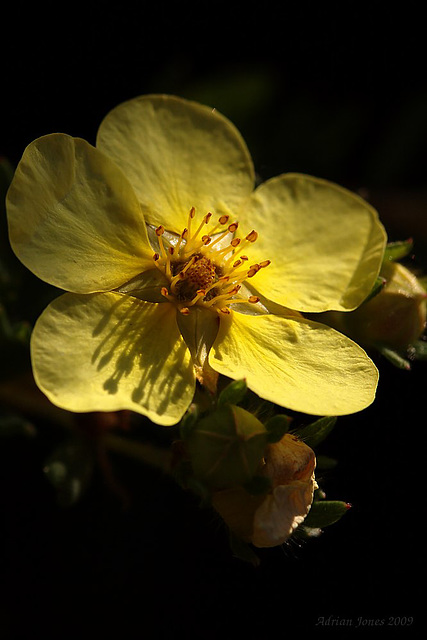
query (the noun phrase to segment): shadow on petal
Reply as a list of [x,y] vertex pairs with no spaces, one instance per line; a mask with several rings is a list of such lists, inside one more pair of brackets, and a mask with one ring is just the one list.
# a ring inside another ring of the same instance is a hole
[[136,405],[152,411],[161,416],[171,412],[171,404],[176,405],[174,411],[181,411],[180,406],[186,408],[191,401],[195,383],[191,357],[177,327],[174,309],[169,305],[148,303],[129,296],[114,294],[114,300],[109,293],[110,303],[108,311],[104,309],[104,313],[92,333],[92,337],[98,340],[92,355],[92,362],[98,372],[107,376],[103,381],[103,389],[110,395],[127,395],[131,405]]

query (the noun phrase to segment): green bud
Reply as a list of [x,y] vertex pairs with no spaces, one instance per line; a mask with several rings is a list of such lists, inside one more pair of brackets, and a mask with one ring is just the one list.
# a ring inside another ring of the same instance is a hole
[[[426,306],[427,294],[420,281],[414,274],[401,264],[389,260],[384,262],[381,269],[380,276],[386,281],[384,285],[374,297],[369,297],[362,305],[352,312],[328,312],[321,315],[322,321],[344,333],[362,345],[368,347],[372,347],[382,351],[399,354],[412,346],[420,337],[425,329],[426,321]],[[408,368],[405,362],[403,368]]]
[[190,432],[186,444],[195,476],[213,489],[223,489],[245,484],[252,479],[262,460],[267,442],[267,433],[263,424],[249,412],[238,406],[226,404],[200,420]]
[[346,325],[350,333],[356,340],[368,345],[382,345],[397,349],[405,348],[419,338],[424,329],[426,321],[426,299],[427,295],[415,276],[401,264],[390,261],[384,263],[380,275],[385,278],[386,283],[380,293],[356,310],[346,316],[347,321]]

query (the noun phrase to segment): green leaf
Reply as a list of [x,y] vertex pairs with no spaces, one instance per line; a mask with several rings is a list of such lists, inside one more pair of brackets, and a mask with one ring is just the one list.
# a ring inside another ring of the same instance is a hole
[[413,242],[412,237],[404,241],[399,241],[388,243],[386,247],[383,260],[386,261],[395,261],[403,258],[407,256],[411,251],[413,247]]
[[323,441],[332,430],[336,424],[337,418],[333,416],[325,416],[297,430],[296,434],[304,443],[313,448],[317,446],[322,441]]
[[325,527],[333,524],[339,520],[349,509],[351,505],[342,501],[333,501],[321,500],[313,502],[313,503],[309,512],[304,522],[304,526],[307,527],[316,529]]
[[288,431],[292,422],[292,418],[283,414],[279,414],[281,415],[276,415],[267,420],[264,425],[267,431],[267,441],[269,444],[279,442]]
[[219,407],[225,404],[232,404],[236,405],[243,400],[247,392],[247,385],[245,379],[233,381],[229,384],[220,392],[217,403]]

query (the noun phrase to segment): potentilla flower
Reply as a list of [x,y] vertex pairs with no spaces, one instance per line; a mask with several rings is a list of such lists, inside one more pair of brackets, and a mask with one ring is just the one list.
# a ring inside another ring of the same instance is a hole
[[259,474],[271,480],[271,490],[265,495],[257,496],[251,495],[242,487],[227,489],[212,493],[212,503],[232,532],[243,541],[252,543],[257,547],[273,547],[284,543],[304,520],[312,506],[314,491],[317,487],[315,476],[316,459],[313,450],[293,435],[287,433],[279,442],[268,446]]
[[214,390],[218,373],[236,379],[246,378],[248,387],[263,398],[294,410],[321,415],[338,415],[362,410],[374,400],[378,372],[361,347],[331,328],[303,318],[302,313],[354,309],[368,296],[380,269],[386,236],[375,211],[358,196],[324,180],[289,173],[269,180],[254,190],[254,168],[247,148],[235,126],[213,109],[172,96],[142,96],[120,105],[108,114],[100,126],[95,147],[82,139],[54,133],[37,139],[26,148],[8,193],[7,205],[11,245],[19,259],[40,278],[68,292],[54,300],[37,320],[32,337],[31,352],[35,381],[53,403],[75,412],[131,409],[164,426],[178,422],[193,399],[196,380]]

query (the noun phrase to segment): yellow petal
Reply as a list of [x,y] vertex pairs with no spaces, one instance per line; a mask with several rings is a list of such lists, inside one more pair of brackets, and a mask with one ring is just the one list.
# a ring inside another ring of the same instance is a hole
[[327,326],[306,320],[268,315],[253,316],[233,312],[222,318],[218,335],[210,353],[209,362],[213,369],[220,373],[235,379],[245,378],[250,389],[263,398],[293,410],[316,415],[339,415],[350,414],[364,409],[374,400],[378,377],[377,369],[363,350],[351,340]]
[[308,482],[296,481],[286,485],[280,485],[275,488],[272,493],[267,495],[262,503],[255,513],[254,518],[252,541],[256,547],[272,547],[282,544],[304,520],[312,504],[315,485],[314,476]]
[[177,423],[192,401],[195,385],[193,369],[189,352],[179,333],[172,305],[147,303],[125,295],[110,293],[87,295],[65,294],[52,302],[37,321],[31,343],[33,370],[37,384],[53,403],[62,408],[75,412],[130,410],[141,413],[158,424],[169,425]]
[[356,308],[370,293],[381,266],[386,240],[385,233],[375,210],[362,199],[349,191],[326,181],[302,175],[288,174],[271,179],[259,187],[244,206],[245,223],[259,232],[258,240],[250,248],[250,258],[254,263],[269,259],[272,263],[256,275],[251,284],[268,298],[287,307],[304,312],[318,312],[331,309],[344,311]]
[[198,215],[202,216],[211,211],[216,216],[232,213],[252,190],[254,181],[253,165],[247,148],[240,134],[231,122],[211,108],[172,96],[148,95],[127,101],[111,111],[100,125],[96,145],[121,167],[135,189],[148,221],[155,225],[163,224],[168,230],[179,233],[186,227],[189,210],[194,206]]
[[153,251],[148,242],[145,225],[138,201],[129,183],[112,161],[86,142],[63,134],[52,134],[38,139],[27,147],[18,166],[7,197],[7,207],[11,244],[18,258],[41,279],[66,290],[81,293],[111,290],[126,282],[149,266],[153,266],[152,257]]

